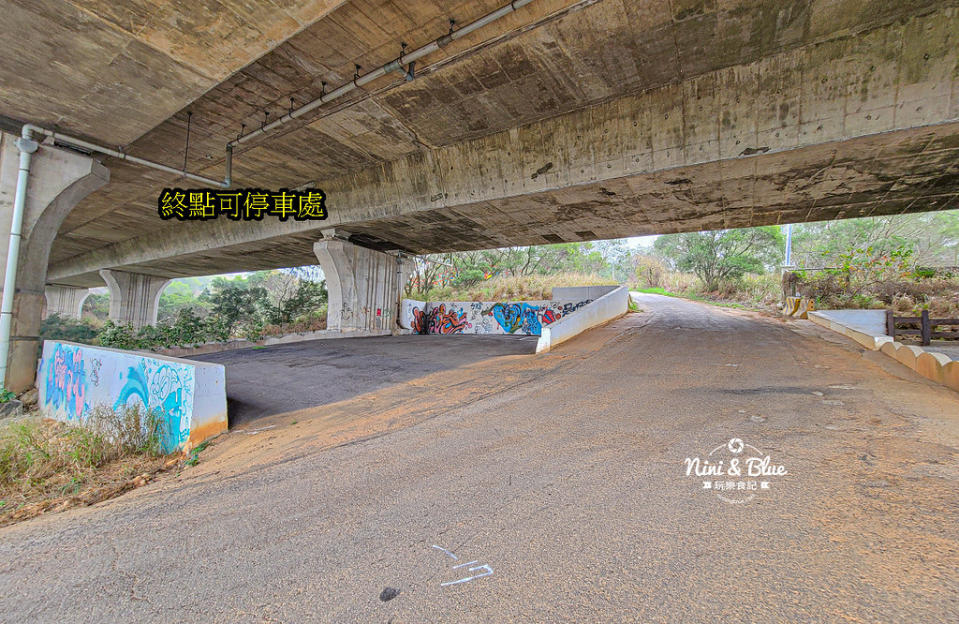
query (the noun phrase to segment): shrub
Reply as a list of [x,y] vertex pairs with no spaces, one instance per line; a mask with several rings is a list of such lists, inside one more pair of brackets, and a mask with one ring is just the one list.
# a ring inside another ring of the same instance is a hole
[[90,322],[86,320],[78,320],[63,316],[55,312],[42,321],[40,331],[41,345],[43,340],[63,340],[90,344],[94,342],[99,330]]

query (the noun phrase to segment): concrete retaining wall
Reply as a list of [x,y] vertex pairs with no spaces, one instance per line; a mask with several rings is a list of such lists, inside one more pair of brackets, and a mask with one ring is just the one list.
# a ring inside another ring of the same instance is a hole
[[593,301],[617,289],[618,285],[601,285],[599,286],[556,287],[551,290],[551,299],[555,300],[574,301],[579,301],[586,300]]
[[165,452],[187,451],[206,439],[228,429],[226,397],[225,368],[221,365],[160,356],[149,356],[131,352],[60,341],[46,340],[44,344],[36,385],[39,393],[39,406],[43,416],[69,422],[84,422],[95,405],[102,405],[113,409],[135,404],[160,411],[164,425],[163,448]]
[[570,339],[589,329],[624,315],[628,311],[629,293],[627,286],[620,286],[585,306],[574,314],[566,317],[544,328],[537,344],[537,353],[546,352],[557,345]]
[[959,392],[959,361],[954,361],[945,354],[929,351],[919,346],[902,344],[883,334],[885,330],[885,310],[832,310],[809,313],[809,320],[817,324],[847,336],[869,349],[880,351],[923,376]]

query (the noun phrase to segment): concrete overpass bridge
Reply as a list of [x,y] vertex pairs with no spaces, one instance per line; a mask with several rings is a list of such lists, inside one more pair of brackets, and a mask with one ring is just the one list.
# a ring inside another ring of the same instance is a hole
[[[111,317],[140,324],[154,319],[161,286],[174,277],[321,263],[330,287],[332,328],[389,326],[393,319],[371,311],[394,309],[407,254],[547,243],[959,208],[959,2],[940,0],[671,0],[535,0],[504,5],[504,1],[289,0],[285,2],[132,2],[120,6],[88,0],[2,1],[0,108],[4,126],[0,151],[0,236],[6,245],[17,180],[17,134],[23,121],[207,178],[225,178],[228,143],[286,115],[290,121],[236,144],[231,157],[234,187],[321,188],[327,193],[328,220],[320,222],[166,222],[157,217],[156,200],[162,187],[195,185],[179,174],[145,168],[62,139],[46,137],[32,157],[16,283],[8,386],[15,389],[31,384],[41,307],[69,313],[92,285],[111,287]],[[398,72],[370,72],[437,41],[416,63],[413,81]],[[456,39],[447,36],[498,10],[497,18]],[[327,103],[310,104],[345,85],[349,92]]]

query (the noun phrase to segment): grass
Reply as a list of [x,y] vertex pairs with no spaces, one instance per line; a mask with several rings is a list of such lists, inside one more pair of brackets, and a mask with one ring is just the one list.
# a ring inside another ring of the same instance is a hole
[[[0,524],[32,515],[27,507],[40,513],[63,497],[75,497],[121,483],[137,476],[155,472],[164,462],[161,446],[161,421],[156,413],[133,407],[115,411],[104,406],[97,406],[92,409],[84,426],[43,419],[35,415],[8,421],[0,426],[0,513]],[[92,498],[101,499],[105,491]]]
[[405,298],[423,301],[503,301],[548,300],[552,298],[552,288],[557,287],[596,285],[616,285],[616,281],[598,276],[597,274],[568,272],[549,275],[535,275],[502,277],[498,276],[467,287],[441,287],[433,288],[426,293],[416,292],[405,294]]

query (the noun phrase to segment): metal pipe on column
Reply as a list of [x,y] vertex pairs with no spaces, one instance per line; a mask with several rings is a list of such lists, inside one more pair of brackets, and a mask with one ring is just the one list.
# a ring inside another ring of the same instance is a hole
[[23,126],[20,138],[16,140],[16,145],[20,153],[18,174],[8,246],[2,297],[0,304],[0,389],[5,389],[7,366],[10,350],[13,307],[19,258],[20,243],[22,238],[22,228],[32,156],[38,149],[38,143],[31,138],[31,127]]

